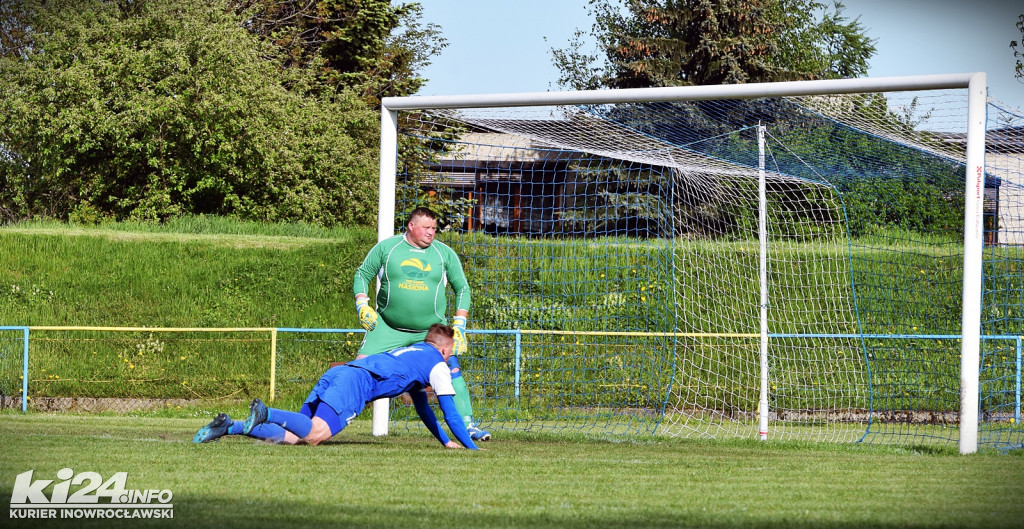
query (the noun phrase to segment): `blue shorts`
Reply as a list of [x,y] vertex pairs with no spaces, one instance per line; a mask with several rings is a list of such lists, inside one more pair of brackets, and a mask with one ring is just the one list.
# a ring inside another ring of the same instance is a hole
[[310,402],[305,402],[299,412],[308,417],[319,417],[328,425],[332,436],[335,435],[347,426],[342,424],[339,415],[328,405],[322,405],[322,401],[317,400]]
[[366,370],[341,364],[326,371],[305,400],[300,412],[310,417],[319,417],[327,423],[331,430],[332,436],[344,429],[365,407],[374,389],[374,381],[372,375]]

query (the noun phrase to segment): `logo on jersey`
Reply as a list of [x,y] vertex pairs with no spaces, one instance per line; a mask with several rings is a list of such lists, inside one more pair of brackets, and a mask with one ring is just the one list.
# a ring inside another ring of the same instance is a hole
[[400,264],[401,269],[407,278],[398,285],[399,288],[407,290],[425,291],[429,290],[428,286],[423,281],[432,269],[429,264],[425,264],[417,258],[405,259]]
[[407,277],[419,280],[425,278],[432,269],[429,264],[425,264],[417,258],[411,258],[401,262],[400,266]]

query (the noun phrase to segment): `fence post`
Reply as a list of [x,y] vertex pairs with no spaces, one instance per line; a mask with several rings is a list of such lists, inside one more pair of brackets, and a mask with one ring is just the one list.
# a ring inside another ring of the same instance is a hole
[[1024,355],[1024,351],[1022,351],[1022,345],[1024,345],[1024,336],[1016,336],[1016,343],[1015,352],[1016,374],[1015,399],[1014,421],[1019,424],[1021,419],[1022,375],[1022,355]]
[[270,382],[269,401],[273,402],[275,398],[276,384],[276,362],[277,336],[278,328],[273,328],[270,330],[271,334],[270,368]]
[[22,411],[27,412],[28,389],[29,373],[29,327],[23,327],[23,364],[22,387]]

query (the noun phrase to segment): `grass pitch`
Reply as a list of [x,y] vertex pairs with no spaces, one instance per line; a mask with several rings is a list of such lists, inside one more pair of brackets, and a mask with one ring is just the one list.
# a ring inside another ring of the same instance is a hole
[[[426,434],[404,433],[383,438],[371,437],[368,421],[357,421],[333,440],[322,446],[274,446],[237,436],[198,446],[190,438],[210,418],[150,418],[5,412],[0,417],[0,495],[9,503],[16,474],[34,469],[36,479],[55,479],[60,468],[96,472],[107,478],[118,472],[128,472],[127,488],[173,491],[174,520],[127,520],[121,527],[369,527],[436,528],[543,527],[780,527],[965,527],[1020,527],[1024,518],[1024,451],[961,456],[947,450],[775,442],[667,440],[659,438],[594,439],[575,436],[498,432],[483,452],[445,450]],[[110,521],[9,520],[6,508],[2,515],[4,527],[110,527]]]

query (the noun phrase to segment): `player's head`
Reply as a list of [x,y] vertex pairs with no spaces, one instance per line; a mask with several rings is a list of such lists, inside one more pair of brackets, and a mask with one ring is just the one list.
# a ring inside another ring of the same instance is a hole
[[420,248],[427,248],[432,242],[436,233],[437,223],[437,215],[430,209],[423,207],[418,207],[411,212],[407,227],[407,240],[412,244]]
[[446,362],[451,355],[454,341],[454,328],[440,323],[435,323],[429,327],[424,341],[431,344],[440,350]]

